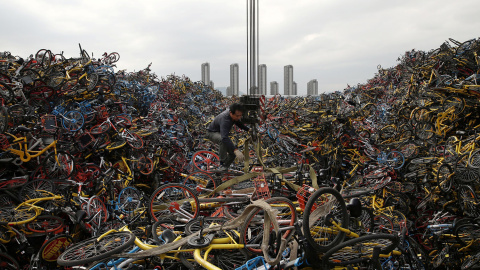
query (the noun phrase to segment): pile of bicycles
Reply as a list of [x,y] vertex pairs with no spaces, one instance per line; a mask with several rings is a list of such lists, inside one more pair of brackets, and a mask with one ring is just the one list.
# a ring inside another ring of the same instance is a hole
[[258,124],[252,124],[253,134],[235,130],[230,137],[246,155],[246,163],[237,163],[226,173],[211,171],[219,165],[216,146],[204,139],[207,125],[232,102],[239,102],[238,97],[225,98],[219,91],[183,76],[170,75],[160,78],[148,67],[137,72],[115,71],[120,57],[119,53],[105,53],[97,60],[80,46],[80,57],[68,58],[44,49],[25,59],[6,52],[0,54],[0,269],[76,269],[250,269],[473,269],[479,266],[479,144],[478,82],[480,40],[474,39],[464,42],[449,39],[437,49],[427,52],[412,50],[401,56],[394,68],[381,68],[369,81],[333,93],[304,97],[267,97]]

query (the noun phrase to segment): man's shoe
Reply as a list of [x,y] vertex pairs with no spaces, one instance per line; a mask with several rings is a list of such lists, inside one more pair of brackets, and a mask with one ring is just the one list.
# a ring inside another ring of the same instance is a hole
[[222,165],[222,166],[219,167],[215,169],[211,170],[211,172],[219,173],[223,173],[228,172],[228,168]]

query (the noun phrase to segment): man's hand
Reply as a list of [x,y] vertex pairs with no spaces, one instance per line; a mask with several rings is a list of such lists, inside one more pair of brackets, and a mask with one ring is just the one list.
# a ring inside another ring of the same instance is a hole
[[243,163],[244,161],[244,156],[242,152],[240,150],[236,149],[234,152],[235,155],[239,162]]

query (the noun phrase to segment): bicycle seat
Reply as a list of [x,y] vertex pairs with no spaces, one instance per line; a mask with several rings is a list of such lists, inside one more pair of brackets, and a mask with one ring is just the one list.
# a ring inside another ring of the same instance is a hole
[[353,217],[361,217],[362,207],[361,201],[357,198],[352,198],[349,203],[349,204],[346,205],[347,209],[350,213],[350,216]]
[[167,229],[163,231],[159,238],[166,242],[165,243],[165,244],[173,242],[177,237],[173,231],[169,229]]
[[19,126],[15,129],[17,133],[18,132],[29,132],[33,130],[30,128],[28,128],[24,126]]
[[87,215],[87,212],[84,210],[78,210],[75,214],[75,221],[76,223],[80,223]]

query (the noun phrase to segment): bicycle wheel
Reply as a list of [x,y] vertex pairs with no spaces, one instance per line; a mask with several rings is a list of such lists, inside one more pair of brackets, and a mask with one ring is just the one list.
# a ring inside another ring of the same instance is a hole
[[150,175],[153,171],[154,167],[153,160],[149,157],[145,156],[141,156],[143,157],[140,157],[137,164],[137,168],[140,172],[141,174],[146,175]]
[[0,222],[5,223],[11,226],[25,224],[33,221],[40,214],[40,210],[32,207],[23,205],[18,207],[3,207],[0,211]]
[[472,168],[476,169],[480,168],[480,149],[475,149],[470,155],[468,161],[468,166]]
[[162,238],[162,234],[166,229],[170,230],[178,235],[183,234],[183,228],[184,225],[181,226],[182,230],[175,230],[175,226],[177,226],[181,224],[183,224],[179,222],[171,219],[159,219],[159,220],[155,222],[152,226],[152,238],[155,243],[159,245],[162,245],[166,243],[166,240]]
[[21,269],[20,266],[20,264],[12,257],[8,254],[3,252],[0,252],[0,269],[11,270],[16,270]]
[[387,164],[391,167],[395,169],[399,169],[403,166],[405,162],[405,158],[403,154],[401,152],[397,151],[391,151],[387,156]]
[[[54,193],[55,187],[54,183],[50,180],[44,179],[39,179],[25,183],[20,190],[19,195],[20,200],[25,201],[31,199],[42,198],[50,195],[47,193],[44,192]],[[40,202],[36,204],[41,204],[41,202]]]
[[461,244],[462,246],[466,246],[472,243],[472,241],[477,241],[480,237],[480,226],[476,224],[465,224],[458,226],[455,230],[455,235],[457,242]]
[[305,237],[312,247],[318,252],[325,252],[344,240],[345,236],[345,232],[339,231],[333,222],[337,223],[341,228],[348,228],[349,222],[347,210],[345,202],[343,198],[338,191],[332,188],[321,188],[312,194],[305,207],[303,222],[303,228]]
[[[203,219],[203,227],[200,226],[200,219],[195,219],[188,222],[185,226],[185,233],[188,235],[198,232],[202,228],[207,228],[211,226],[213,224],[218,224],[222,225],[229,220],[225,219],[227,218],[215,217],[206,217],[204,218]],[[223,235],[218,237],[225,237],[225,233]],[[221,231],[220,234],[222,234]]]
[[51,97],[55,94],[55,89],[52,87],[46,85],[42,85],[34,88],[29,92],[30,97],[35,97],[47,99]]
[[97,135],[105,133],[110,129],[110,123],[106,122],[102,122],[104,123],[98,124],[94,126],[90,129],[90,133],[94,135]]
[[443,164],[438,168],[437,175],[437,184],[439,188],[442,192],[447,193],[450,191],[453,184],[453,180],[452,171],[453,173],[451,166],[447,164]]
[[10,86],[5,83],[1,82],[0,83],[0,97],[4,99],[4,104],[10,104],[13,100],[15,96],[13,91]]
[[74,241],[72,237],[68,235],[58,235],[51,238],[40,247],[39,253],[42,259],[48,262],[53,262],[57,261],[58,257],[71,245],[72,245]]
[[94,89],[98,83],[99,79],[99,75],[95,73],[92,73],[88,75],[86,79],[86,84],[85,82],[88,91],[90,91]]
[[46,156],[43,162],[43,167],[47,176],[51,179],[55,179],[62,180],[67,179],[72,176],[75,168],[75,162],[73,156],[68,153],[64,151],[57,151],[57,153],[52,152]]
[[8,125],[9,114],[8,113],[7,107],[1,106],[0,109],[0,133],[3,133]]
[[200,209],[198,199],[194,191],[193,191],[184,185],[180,184],[167,184],[160,187],[152,193],[149,205],[149,212],[152,218],[156,221],[165,218],[171,218],[175,220],[180,220],[186,222],[197,217]]
[[140,149],[142,148],[144,143],[143,140],[138,134],[129,132],[126,136],[126,141],[132,148],[136,149]]
[[144,207],[141,200],[142,198],[140,191],[133,187],[126,187],[120,191],[117,201],[118,201],[119,210],[127,214],[133,214],[135,210],[139,209],[142,207]]
[[374,248],[380,248],[380,254],[387,254],[393,250],[398,246],[399,242],[398,236],[390,234],[375,234],[373,235],[367,235],[352,239],[337,245],[328,250],[322,257],[322,264],[325,269],[330,269],[336,266],[342,266],[369,261],[372,257]]
[[205,172],[210,173],[212,169],[217,168],[220,166],[220,160],[219,156],[214,153],[210,151],[204,150],[200,151],[196,151],[192,156],[192,161],[195,167],[199,170]]
[[474,266],[478,264],[480,261],[480,251],[479,251],[475,254],[470,256],[465,260],[463,261],[461,266],[461,270],[465,270],[470,269]]
[[110,257],[111,255],[120,253],[134,244],[135,236],[129,232],[115,232],[107,235],[99,240],[96,238],[92,238],[73,244],[58,257],[57,262],[60,266],[79,266],[100,260]]
[[63,118],[62,119],[62,124],[64,128],[72,132],[80,130],[83,126],[85,122],[84,118],[82,113],[78,111],[68,111],[70,112],[65,113]]
[[185,185],[195,191],[196,191],[197,195],[201,195],[208,194],[210,191],[215,189],[217,185],[211,175],[207,173],[199,171],[192,173],[186,177],[183,183]]
[[100,198],[96,196],[93,196],[88,200],[87,205],[87,217],[92,218],[92,222],[99,228],[102,224],[106,222],[108,218],[108,212],[104,203]]
[[416,124],[414,131],[417,138],[421,140],[428,140],[432,138],[435,134],[435,129],[432,123],[424,121],[421,121]]
[[41,215],[43,216],[38,216],[35,220],[27,224],[26,228],[32,232],[48,234],[46,233],[53,233],[57,232],[63,228],[64,224],[64,222],[62,218],[56,216],[46,215]]
[[[259,207],[256,211],[252,211],[247,217],[244,224],[240,229],[240,244],[258,244],[258,247],[247,247],[246,249],[249,253],[258,255],[262,253],[260,246],[263,240],[264,225],[265,221],[263,211]],[[278,211],[276,216],[278,224],[280,228],[284,227],[293,226],[297,218],[296,209],[292,202],[288,199],[283,197],[274,197],[266,200],[267,203],[274,209]],[[288,239],[293,236],[293,230],[288,230],[282,233],[282,239]],[[273,230],[273,226],[271,226],[271,230]]]

